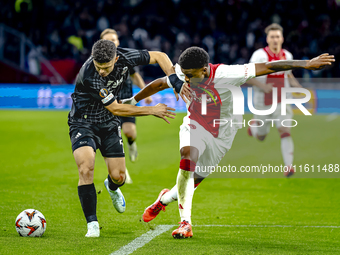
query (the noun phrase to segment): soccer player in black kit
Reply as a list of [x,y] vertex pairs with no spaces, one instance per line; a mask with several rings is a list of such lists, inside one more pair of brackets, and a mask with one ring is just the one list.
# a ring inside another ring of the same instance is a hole
[[75,92],[71,95],[73,102],[68,118],[69,130],[73,153],[79,172],[78,194],[87,223],[88,231],[85,237],[99,237],[100,233],[96,212],[97,197],[93,179],[96,149],[99,148],[103,156],[108,169],[108,176],[104,183],[111,197],[115,209],[122,214],[125,210],[125,199],[119,188],[125,183],[125,160],[120,128],[120,122],[118,116],[140,116],[153,115],[163,119],[169,123],[168,118],[174,118],[174,109],[163,104],[147,107],[139,107],[131,105],[117,103],[117,96],[129,74],[128,70],[138,65],[144,65],[158,63],[169,79],[169,86],[173,86],[174,90],[180,93],[183,84],[173,72],[171,61],[165,53],[153,51],[117,48],[112,41],[104,40],[99,40],[92,46],[92,55],[84,64],[80,70],[76,80]]
[[[136,121],[136,117],[124,117],[122,116],[120,117],[122,132],[126,137],[127,141],[127,145],[129,153],[129,157],[131,162],[136,162],[138,154],[136,140],[137,136]],[[130,74],[128,78],[120,91],[119,96],[119,100],[127,99],[133,97],[133,93],[132,84],[134,84],[142,90],[145,86],[144,81],[140,74],[134,69],[130,69],[129,72]],[[100,34],[100,39],[103,39],[113,41],[118,48],[120,44],[117,31],[113,29],[107,28]],[[126,183],[132,183],[132,180],[127,169],[126,170]],[[151,96],[144,99],[147,104],[153,103],[152,102]]]

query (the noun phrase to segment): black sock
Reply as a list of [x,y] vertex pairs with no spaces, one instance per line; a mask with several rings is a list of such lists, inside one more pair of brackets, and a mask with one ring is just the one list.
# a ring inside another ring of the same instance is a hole
[[128,144],[130,145],[134,143],[135,141],[136,140],[132,138],[128,138]]
[[91,184],[78,186],[78,194],[81,204],[85,217],[88,223],[92,221],[97,221],[96,210],[97,201],[97,197],[95,187],[93,183]]
[[125,184],[125,179],[124,182],[121,184],[115,184],[112,180],[109,174],[108,176],[109,186],[110,190],[114,191],[117,190],[117,189]]

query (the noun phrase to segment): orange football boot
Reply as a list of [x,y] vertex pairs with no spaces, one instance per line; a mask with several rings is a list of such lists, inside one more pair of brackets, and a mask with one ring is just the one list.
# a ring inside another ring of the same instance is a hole
[[160,201],[161,197],[167,192],[170,190],[168,189],[163,189],[160,193],[157,199],[153,204],[146,208],[143,214],[142,218],[144,222],[148,222],[152,220],[158,215],[161,210],[163,211],[167,210],[165,209],[166,205],[163,205]]
[[183,222],[179,222],[180,226],[175,230],[172,232],[172,236],[177,239],[190,238],[193,236],[192,227],[188,222],[184,220]]

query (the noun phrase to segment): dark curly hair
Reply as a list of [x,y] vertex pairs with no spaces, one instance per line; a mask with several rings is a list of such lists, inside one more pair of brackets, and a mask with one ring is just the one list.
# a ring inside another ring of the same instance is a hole
[[100,39],[102,40],[99,40],[93,45],[92,50],[93,59],[97,62],[100,63],[106,63],[111,61],[116,55],[116,45],[112,41],[106,40]]
[[208,66],[209,60],[209,56],[207,52],[203,49],[199,47],[192,47],[188,48],[184,51],[183,51],[179,58],[178,62],[180,66],[184,69],[197,69]]

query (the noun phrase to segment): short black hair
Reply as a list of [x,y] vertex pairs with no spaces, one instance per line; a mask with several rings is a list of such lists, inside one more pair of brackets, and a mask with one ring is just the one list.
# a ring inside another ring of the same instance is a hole
[[107,40],[100,39],[93,45],[92,50],[93,59],[97,62],[100,63],[106,63],[111,61],[116,55],[116,46],[114,42]]
[[185,51],[183,51],[179,58],[178,62],[180,66],[184,69],[197,69],[202,68],[208,66],[209,60],[209,56],[207,52],[203,49],[199,47],[194,46],[194,47],[187,48]]

